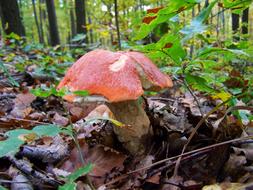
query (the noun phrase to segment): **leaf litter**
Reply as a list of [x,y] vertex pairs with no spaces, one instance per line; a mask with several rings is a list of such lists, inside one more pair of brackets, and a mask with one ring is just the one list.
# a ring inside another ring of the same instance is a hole
[[[44,72],[36,70],[37,64],[31,64],[26,68],[29,77],[16,78],[22,87],[11,87],[7,80],[1,84],[0,93],[1,116],[0,121],[1,145],[8,137],[4,134],[10,130],[24,128],[30,130],[38,125],[44,125],[53,124],[61,126],[63,130],[56,137],[40,136],[23,136],[25,142],[14,155],[10,155],[0,158],[0,173],[5,173],[8,177],[1,175],[1,184],[9,188],[14,181],[30,181],[26,185],[29,190],[31,184],[38,189],[55,189],[66,182],[66,177],[80,167],[90,163],[94,165],[88,176],[94,186],[99,189],[205,189],[247,189],[252,188],[253,159],[252,142],[252,122],[226,112],[228,108],[225,104],[214,112],[210,114],[217,106],[220,102],[210,97],[197,92],[194,97],[190,92],[177,89],[173,96],[168,92],[155,97],[149,97],[147,101],[148,105],[147,110],[154,132],[154,138],[150,139],[152,146],[149,147],[149,152],[141,157],[134,157],[127,153],[116,138],[112,129],[113,123],[109,120],[98,119],[91,122],[85,122],[91,118],[111,117],[111,113],[107,110],[101,113],[98,104],[91,104],[77,105],[73,103],[63,102],[60,97],[52,96],[45,98],[36,97],[29,93],[29,89],[40,87],[43,83],[47,85],[55,74],[47,78],[43,75],[39,77]],[[32,51],[27,54],[18,50],[18,55],[26,60],[40,60]],[[78,188],[85,188],[88,182],[80,175],[76,180]],[[174,169],[178,158],[184,146],[186,146],[185,153],[182,157],[176,176]],[[12,68],[19,62],[14,60],[10,71],[13,76],[21,73]],[[207,114],[209,115],[195,133],[194,129]],[[48,52],[40,49],[39,54],[46,57]],[[78,147],[72,137],[76,137],[80,147]],[[247,109],[245,114],[250,114],[253,110]],[[187,145],[190,135],[194,134],[191,140]],[[227,81],[228,86],[236,81]],[[234,106],[247,106],[238,103]],[[216,143],[225,143],[220,146]],[[71,132],[69,126],[73,127]],[[238,112],[239,116],[243,114]]]

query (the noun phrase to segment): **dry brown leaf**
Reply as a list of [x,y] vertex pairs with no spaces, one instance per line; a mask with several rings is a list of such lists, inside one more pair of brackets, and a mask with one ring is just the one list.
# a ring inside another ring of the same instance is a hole
[[145,180],[147,181],[146,182],[152,183],[155,184],[160,184],[160,180],[161,172],[160,172],[158,173],[157,173],[149,178]]
[[183,179],[183,178],[179,176],[175,176],[173,175],[172,177],[167,180],[166,179],[166,183],[167,183],[169,184],[164,184],[162,188],[162,190],[179,190],[182,189],[178,186],[180,186],[181,183],[182,185]]
[[[102,185],[106,181],[108,177],[112,178],[117,175],[119,171],[122,171],[124,167],[123,164],[126,158],[126,156],[114,150],[109,148],[105,148],[104,146],[98,145],[92,148],[87,148],[89,147],[85,144],[81,146],[82,152],[82,153],[86,162],[94,164],[94,168],[93,169],[89,174],[91,177],[95,185],[98,186]],[[64,163],[61,168],[61,169],[65,170],[69,172],[72,172],[78,168],[80,168],[82,165],[77,148],[74,148],[70,154],[70,158],[66,161]]]
[[64,126],[68,125],[69,121],[69,119],[61,115],[56,112],[53,117],[52,122],[55,124],[62,126]]
[[[231,183],[223,182],[225,183],[218,184],[208,185],[203,187],[202,190],[246,190],[246,187],[248,187],[244,184],[236,183]],[[252,188],[252,185],[250,186],[251,188],[248,189],[251,189]]]
[[249,146],[250,147],[240,148],[233,147],[234,152],[238,155],[240,155],[242,152],[244,154],[247,160],[253,161],[253,148]]
[[31,105],[31,104],[36,98],[35,96],[29,93],[20,93],[22,94],[18,94],[14,101],[14,107],[10,114],[14,117],[20,118],[24,118],[30,114],[32,110]]

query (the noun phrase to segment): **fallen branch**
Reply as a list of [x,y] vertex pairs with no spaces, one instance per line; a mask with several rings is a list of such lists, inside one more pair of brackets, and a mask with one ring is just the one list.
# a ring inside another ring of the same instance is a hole
[[65,158],[69,155],[69,152],[67,144],[62,140],[60,136],[56,136],[54,139],[53,144],[48,147],[35,147],[26,145],[22,147],[20,152],[19,155],[24,156],[28,158],[33,158],[39,160],[40,160],[45,163],[53,163],[57,161],[63,160]]
[[35,185],[39,185],[41,186],[43,184],[48,184],[56,188],[57,187],[62,184],[62,183],[56,180],[50,176],[42,173],[38,171],[33,168],[31,163],[26,160],[19,160],[12,156],[8,156],[9,161],[20,171]]

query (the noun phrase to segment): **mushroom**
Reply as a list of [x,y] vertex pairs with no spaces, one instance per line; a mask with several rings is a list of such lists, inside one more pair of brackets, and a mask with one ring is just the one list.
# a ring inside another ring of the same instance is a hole
[[[59,83],[58,88],[67,87],[70,91],[87,90],[91,96],[89,98],[100,96],[104,99],[118,121],[120,121],[131,128],[114,126],[114,131],[118,138],[118,139],[129,152],[134,155],[139,154],[144,154],[147,140],[151,136],[152,132],[149,119],[142,106],[138,101],[138,98],[143,95],[144,90],[158,91],[164,88],[172,87],[173,83],[169,77],[161,72],[143,53],[131,51],[112,52],[107,50],[98,49],[90,52],[84,55],[72,65],[61,82]],[[73,95],[68,95],[64,98],[67,100],[73,101],[78,98]]]

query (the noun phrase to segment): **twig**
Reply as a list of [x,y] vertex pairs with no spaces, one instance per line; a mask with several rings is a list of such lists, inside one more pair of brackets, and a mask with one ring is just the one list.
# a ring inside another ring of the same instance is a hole
[[62,160],[68,156],[69,154],[69,152],[67,144],[62,140],[60,136],[56,136],[53,141],[52,145],[51,145],[48,147],[37,147],[26,145],[22,148],[19,154],[28,158],[34,158],[38,160],[40,160],[45,163],[53,163],[57,161]]
[[165,101],[174,102],[175,100],[171,98],[155,97],[151,97],[147,99],[156,100]]
[[[72,135],[73,133],[72,137],[77,148],[82,164],[82,166],[85,166],[86,165],[84,159],[83,154],[82,156],[82,151],[79,143],[78,140],[77,136],[74,130],[73,129],[73,125],[69,112],[66,108],[67,107],[63,106],[64,111],[67,113],[67,116],[69,120],[72,131]],[[92,190],[95,190],[95,188],[92,183],[88,175],[86,175],[85,178],[88,184]],[[61,101],[62,105],[64,105],[62,98]]]
[[17,183],[28,183],[31,181],[26,180],[28,181],[16,181],[6,180],[0,179],[0,183],[10,183],[8,184]]
[[[210,111],[201,119],[193,130],[188,139],[186,144],[184,146],[182,150],[181,155],[183,155],[183,154],[185,151],[187,147],[196,133],[197,131],[201,126],[208,118],[209,116],[215,112],[221,107],[225,105],[226,103],[230,101],[230,99],[228,99],[228,100],[218,105]],[[178,172],[179,167],[182,156],[181,156],[180,156],[177,161],[174,172],[175,177],[176,176]],[[246,95],[247,94],[241,94],[236,97],[242,97]]]
[[[181,155],[183,155],[183,154],[185,151],[187,147],[196,133],[197,131],[200,127],[210,115],[217,111],[218,109],[227,103],[227,102],[228,101],[224,102],[218,105],[213,109],[210,111],[201,119],[193,130],[188,139],[186,144],[184,146],[182,150]],[[178,173],[178,171],[180,163],[182,156],[181,156],[180,156],[177,161],[174,172],[175,177]]]
[[32,165],[30,162],[23,160],[18,160],[14,157],[12,156],[8,156],[9,161],[19,170],[23,173],[29,178],[33,178],[32,179],[33,182],[34,180],[35,184],[39,184],[46,183],[51,185],[55,187],[56,187],[62,184],[58,181],[51,177],[33,169]]
[[32,120],[19,118],[11,117],[12,116],[9,116],[5,117],[1,117],[0,120],[10,119],[11,120],[24,121],[34,123],[45,125],[48,125],[52,123],[49,123],[43,122]]
[[183,83],[186,87],[190,93],[193,97],[195,102],[196,102],[198,107],[201,114],[201,117],[205,116],[204,115],[203,111],[202,111],[200,103],[197,98],[196,96],[190,87],[185,79],[183,79]]
[[139,168],[135,170],[128,172],[127,173],[120,176],[105,184],[104,184],[105,186],[110,185],[114,183],[115,183],[120,180],[128,177],[128,175],[144,170],[151,168],[151,167],[159,165],[166,162],[174,160],[178,158],[190,155],[195,154],[199,152],[203,153],[204,152],[209,149],[210,149],[221,146],[228,144],[234,143],[251,139],[253,139],[253,135],[251,136],[249,136],[235,139],[227,141],[226,141],[219,143],[204,147],[191,151],[185,153],[172,157],[164,159],[149,165],[141,168]]

